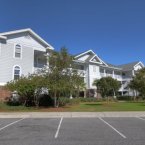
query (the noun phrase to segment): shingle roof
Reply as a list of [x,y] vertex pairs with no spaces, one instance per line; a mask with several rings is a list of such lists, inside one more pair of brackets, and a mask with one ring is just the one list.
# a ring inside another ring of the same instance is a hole
[[121,68],[117,66],[109,63],[106,64],[110,67],[116,68],[119,69]]
[[137,62],[134,62],[126,64],[119,65],[116,67],[122,68],[124,70],[132,70],[133,69],[135,65],[139,63],[139,61],[135,61]]
[[112,67],[116,67],[118,66],[108,63],[107,64],[108,66]]

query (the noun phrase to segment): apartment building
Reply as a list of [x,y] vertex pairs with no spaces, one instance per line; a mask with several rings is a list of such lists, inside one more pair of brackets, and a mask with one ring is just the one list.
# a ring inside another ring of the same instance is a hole
[[[0,34],[0,86],[4,86],[7,82],[12,80],[14,79],[18,79],[20,76],[34,73],[37,70],[43,68],[46,64],[47,66],[47,61],[46,54],[48,54],[50,50],[54,50],[54,48],[32,30],[30,29],[22,29],[20,30],[12,31],[1,33]],[[117,66],[107,63],[100,58],[92,50],[88,50],[75,56],[75,58],[74,62],[77,66],[77,68],[81,75],[84,79],[84,81],[88,90],[96,90],[95,86],[92,85],[94,80],[109,76],[120,81],[122,85],[119,91],[122,95],[132,95],[132,91],[130,91],[127,87],[128,84],[134,75],[135,75],[136,71],[144,67],[144,64],[141,62],[135,62],[127,64]]]
[[96,54],[91,50],[89,50],[75,56],[75,62],[78,66],[78,69],[81,74],[83,74],[84,80],[84,81],[86,84],[86,88],[92,90],[97,88],[94,86],[93,85],[94,80],[99,79],[103,77],[107,77],[109,76],[121,82],[121,87],[119,90],[120,94],[123,95],[133,95],[134,92],[132,91],[127,87],[129,83],[130,82],[137,71],[138,70],[143,68],[144,66],[144,65],[141,61],[129,63],[122,65],[113,65],[105,62]]

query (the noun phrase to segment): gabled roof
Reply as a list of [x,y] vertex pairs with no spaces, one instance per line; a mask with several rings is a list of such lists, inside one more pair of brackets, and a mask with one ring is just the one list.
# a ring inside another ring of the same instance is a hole
[[108,63],[107,62],[108,66],[116,68],[120,68],[118,66]]
[[[115,65],[108,63],[105,62],[98,57],[92,50],[87,50],[89,51],[86,51],[82,53],[75,55],[75,57],[74,57],[76,61],[85,63],[86,62],[98,63],[101,67],[106,67],[114,69],[122,70],[123,71],[134,70],[137,65],[142,65],[140,66],[144,67],[144,64],[140,61],[133,62],[126,64],[119,65]],[[90,55],[83,60],[80,60],[78,59],[86,55],[87,54],[88,54]],[[95,62],[94,60],[95,58]]]
[[8,35],[13,35],[14,34],[28,32],[29,33],[34,37],[40,42],[44,45],[47,46],[45,47],[53,50],[54,48],[43,39],[32,30],[33,29],[27,28],[27,29],[23,29],[12,31],[1,33],[0,34],[0,38],[1,38],[5,39],[4,38],[6,39]]
[[77,58],[85,54],[90,53],[90,54],[95,55],[95,54],[91,49],[86,51],[75,55],[75,58]]
[[[92,50],[87,50],[89,51],[86,51],[77,55],[76,54],[74,58],[76,59],[81,58],[79,57],[86,55],[84,54],[89,54],[90,56],[83,61],[88,62],[89,62],[101,64],[107,66],[108,66],[105,62],[98,57]],[[97,62],[93,61],[94,57],[97,61],[98,60]]]
[[136,65],[141,61],[135,61],[137,62],[133,62],[126,64],[119,65],[116,67],[119,67],[123,69],[124,70],[133,70],[135,65]]
[[118,67],[118,66],[108,63],[106,64],[109,66],[104,66],[100,65],[103,67],[107,67],[113,69],[121,70],[123,69]]

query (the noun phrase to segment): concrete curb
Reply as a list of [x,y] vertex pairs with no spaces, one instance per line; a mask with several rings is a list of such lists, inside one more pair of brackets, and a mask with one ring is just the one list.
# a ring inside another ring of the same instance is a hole
[[143,112],[14,112],[0,113],[0,118],[58,118],[62,117],[67,118],[87,118],[104,117],[145,117],[145,111],[141,111]]

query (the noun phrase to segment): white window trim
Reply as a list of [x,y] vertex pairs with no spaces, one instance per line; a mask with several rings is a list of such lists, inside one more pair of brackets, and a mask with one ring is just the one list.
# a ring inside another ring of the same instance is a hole
[[12,80],[14,80],[14,70],[16,66],[18,66],[20,69],[20,78],[22,74],[22,71],[21,66],[17,65],[14,65],[13,68],[12,72],[13,70],[12,75]]
[[[22,45],[18,43],[14,43],[14,47],[13,58],[18,59],[22,59]],[[20,45],[21,47],[21,53],[20,58],[16,57],[15,56],[15,49],[16,45]]]

